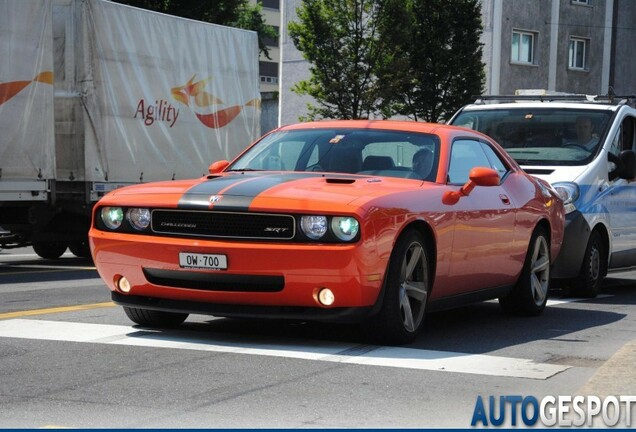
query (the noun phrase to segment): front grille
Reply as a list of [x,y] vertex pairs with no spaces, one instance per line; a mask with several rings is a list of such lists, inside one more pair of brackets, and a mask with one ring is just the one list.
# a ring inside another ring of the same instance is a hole
[[151,227],[153,233],[222,238],[290,240],[295,236],[295,222],[293,216],[272,214],[228,212],[185,210],[152,210]]

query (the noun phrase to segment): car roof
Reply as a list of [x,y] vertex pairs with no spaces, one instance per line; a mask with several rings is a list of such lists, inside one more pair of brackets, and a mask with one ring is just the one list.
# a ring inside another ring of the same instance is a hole
[[467,134],[478,136],[482,135],[472,130],[461,127],[437,123],[397,120],[323,120],[319,121],[291,124],[282,127],[278,130],[294,130],[318,128],[346,128],[361,129],[384,130],[427,133],[442,135],[454,135],[458,133]]
[[622,105],[616,105],[592,103],[581,103],[553,102],[526,101],[522,102],[492,103],[478,103],[467,105],[462,109],[466,111],[488,110],[505,109],[521,109],[525,108],[538,109],[561,109],[584,110],[597,110],[617,111]]

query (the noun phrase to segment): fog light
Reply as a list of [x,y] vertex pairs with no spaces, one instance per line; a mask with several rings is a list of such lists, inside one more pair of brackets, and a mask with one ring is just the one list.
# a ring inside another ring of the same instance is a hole
[[116,283],[118,289],[122,292],[124,293],[128,293],[130,292],[132,287],[131,286],[130,282],[124,277],[119,278]]
[[330,306],[334,303],[335,299],[335,297],[333,293],[330,289],[326,288],[322,288],[319,292],[318,295],[318,299],[321,304],[325,306]]

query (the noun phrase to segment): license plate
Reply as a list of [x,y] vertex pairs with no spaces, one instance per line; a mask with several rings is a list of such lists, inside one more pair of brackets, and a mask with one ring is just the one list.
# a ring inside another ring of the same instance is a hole
[[226,255],[218,254],[205,254],[181,252],[179,255],[179,263],[182,268],[212,269],[217,270],[223,270],[227,269],[227,259]]

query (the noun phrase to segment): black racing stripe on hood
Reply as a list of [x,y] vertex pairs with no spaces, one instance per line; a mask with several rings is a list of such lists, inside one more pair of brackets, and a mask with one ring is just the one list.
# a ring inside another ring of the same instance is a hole
[[[295,173],[273,174],[259,172],[255,173],[245,173],[214,178],[199,184],[186,191],[179,201],[178,208],[209,208],[213,205],[215,209],[224,210],[247,211],[251,202],[255,196],[270,188],[286,182],[302,178],[317,176],[313,173]],[[211,203],[209,198],[214,195],[223,195],[218,202]]]
[[234,184],[245,180],[244,176],[225,176],[210,179],[194,186],[184,193],[180,199],[178,204],[178,208],[208,208],[210,205],[210,197],[219,193]]
[[[348,178],[352,176],[333,174],[327,176],[323,173],[301,172],[273,173],[252,172],[239,175],[233,175],[211,179],[203,183],[197,185],[185,192],[179,201],[178,208],[205,209],[212,207],[217,210],[247,211],[253,199],[268,189],[290,181],[314,177],[329,177]],[[220,195],[220,199],[213,203],[209,202],[212,195]]]

